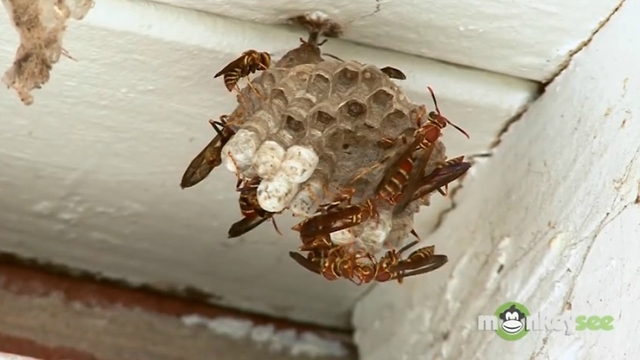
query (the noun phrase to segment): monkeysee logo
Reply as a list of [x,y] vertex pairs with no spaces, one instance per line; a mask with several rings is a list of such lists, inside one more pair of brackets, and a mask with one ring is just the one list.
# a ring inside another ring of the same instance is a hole
[[533,314],[522,304],[515,302],[508,302],[498,307],[494,314],[490,315],[480,315],[478,318],[478,330],[491,331],[495,331],[499,337],[505,340],[512,341],[518,340],[527,335],[529,331],[564,331],[566,335],[571,335],[578,331],[590,330],[591,331],[609,331],[614,329],[613,323],[614,319],[611,315],[600,316],[596,315],[581,315],[575,316],[570,314],[555,316],[544,316],[540,314]]

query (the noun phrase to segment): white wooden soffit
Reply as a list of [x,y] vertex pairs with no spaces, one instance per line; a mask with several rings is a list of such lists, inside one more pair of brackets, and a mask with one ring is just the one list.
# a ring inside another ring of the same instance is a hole
[[367,1],[333,0],[278,0],[266,1],[244,0],[157,0],[165,3],[209,12],[234,18],[272,24],[280,23],[291,17],[310,11],[322,11],[344,26],[344,39],[354,42],[440,60],[533,80],[547,82],[566,65],[573,53],[583,45],[619,5],[623,0],[601,0],[595,1],[573,0],[427,0],[423,1],[407,0],[371,0]]
[[[70,21],[63,45],[78,62],[64,58],[54,66],[50,81],[40,90],[34,91],[35,103],[26,108],[11,90],[0,92],[0,202],[1,214],[0,229],[1,249],[137,282],[151,283],[159,287],[194,287],[222,296],[218,303],[295,319],[339,327],[349,327],[349,314],[359,296],[367,289],[344,282],[329,283],[292,263],[286,254],[300,242],[288,228],[294,223],[287,214],[278,223],[285,232],[283,239],[267,223],[241,239],[226,240],[227,228],[240,217],[232,174],[219,168],[199,186],[183,191],[177,186],[185,167],[214,134],[206,120],[230,112],[235,106],[235,98],[213,74],[248,48],[264,48],[278,56],[297,45],[303,31],[242,21],[156,3],[119,0],[99,0],[83,21]],[[429,84],[435,89],[442,111],[471,134],[471,141],[452,130],[444,132],[449,155],[485,153],[501,128],[535,96],[536,83],[503,75],[454,66],[414,56],[332,40],[323,49],[342,58],[398,67],[410,78],[402,83],[412,101],[431,104],[425,88]],[[0,60],[5,68],[10,65],[19,41],[5,14],[0,15]],[[442,201],[419,214],[432,222],[446,204]],[[416,230],[425,236],[429,230],[426,225]]]

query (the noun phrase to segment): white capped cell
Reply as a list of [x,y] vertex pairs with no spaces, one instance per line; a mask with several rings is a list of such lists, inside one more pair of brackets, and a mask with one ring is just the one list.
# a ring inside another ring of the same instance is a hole
[[286,153],[279,172],[285,175],[291,182],[300,183],[307,181],[312,175],[319,162],[319,158],[315,151],[311,148],[297,145],[293,145],[287,149]]
[[266,211],[277,213],[283,211],[290,203],[298,191],[300,185],[290,182],[285,176],[278,174],[272,179],[266,179],[261,182],[257,190],[257,194],[259,205]]
[[253,167],[259,176],[264,179],[270,179],[274,177],[279,169],[286,154],[286,150],[276,142],[271,140],[267,140],[260,145],[253,158]]
[[249,167],[242,171],[242,174],[245,179],[251,179],[257,177],[258,175],[254,168],[253,167]]
[[315,214],[324,196],[324,181],[318,177],[313,177],[304,184],[302,189],[296,194],[289,207],[294,216],[310,217]]
[[232,172],[236,173],[236,164],[239,169],[237,169],[240,173],[252,164],[252,160],[261,142],[260,136],[256,133],[245,129],[240,129],[227,143],[222,149],[221,159],[227,169]]
[[362,232],[358,239],[359,243],[361,243],[362,247],[368,250],[372,253],[378,253],[383,247],[384,243],[392,229],[392,216],[391,211],[379,211],[379,219],[371,218],[362,224]]
[[339,245],[348,245],[353,243],[356,242],[356,238],[351,229],[347,228],[342,230],[337,231],[330,234],[331,240],[334,244]]
[[393,225],[391,230],[384,243],[385,248],[399,248],[401,243],[409,236],[414,236],[409,234],[413,227],[414,222],[413,218],[413,214],[399,217],[396,217],[393,221]]

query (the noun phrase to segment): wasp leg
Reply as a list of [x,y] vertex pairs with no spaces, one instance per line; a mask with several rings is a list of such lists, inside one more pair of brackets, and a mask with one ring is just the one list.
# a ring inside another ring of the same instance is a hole
[[274,228],[279,235],[282,236],[283,236],[283,235],[279,229],[276,223],[275,217],[271,217],[271,220],[274,226]]
[[243,109],[249,109],[246,96],[242,93],[240,88],[239,85],[236,84],[234,89],[238,92],[238,100]]
[[419,236],[415,230],[413,229],[412,228],[410,234],[414,236],[418,241],[422,241],[421,240]]
[[243,178],[240,172],[240,171],[239,167],[232,154],[228,150],[227,154],[234,165],[235,169],[235,173],[237,180],[236,187],[236,191],[240,191],[241,189],[241,185],[243,181]]
[[248,85],[256,95],[259,99],[264,100],[263,96],[260,93],[253,85],[249,76],[247,76],[247,79]]

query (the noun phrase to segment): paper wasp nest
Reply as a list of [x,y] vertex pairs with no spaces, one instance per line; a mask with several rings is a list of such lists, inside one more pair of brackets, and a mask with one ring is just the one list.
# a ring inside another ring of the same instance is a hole
[[[232,120],[239,130],[222,150],[223,165],[249,179],[257,175],[263,178],[258,190],[258,200],[263,209],[276,213],[289,209],[296,216],[311,217],[320,204],[330,203],[346,188],[356,189],[351,203],[358,204],[373,196],[375,188],[397,153],[408,146],[400,140],[392,144],[382,142],[383,137],[394,140],[407,133],[409,142],[417,125],[418,105],[412,104],[397,85],[377,67],[352,61],[344,62],[332,59],[321,60],[318,53],[309,53],[301,57],[285,57],[251,82],[262,96],[258,96],[248,87],[244,88]],[[380,217],[378,221],[370,220],[358,226],[332,234],[332,242],[337,243],[355,241],[374,253],[380,251],[384,245],[395,246],[407,237],[412,228],[414,214],[421,205],[428,204],[428,198],[413,201],[402,213],[392,217],[391,207],[382,201],[377,202]],[[444,147],[439,140],[424,173],[429,175],[437,162],[446,160]],[[369,171],[352,183],[355,176],[377,164],[388,155],[392,157],[382,165]]]

